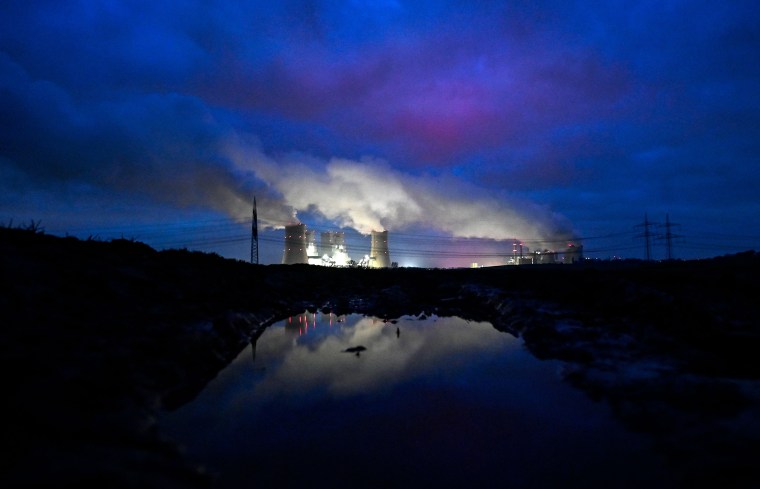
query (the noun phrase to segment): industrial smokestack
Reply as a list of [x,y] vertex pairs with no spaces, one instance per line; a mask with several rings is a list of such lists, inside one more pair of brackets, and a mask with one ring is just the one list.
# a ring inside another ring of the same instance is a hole
[[308,263],[307,250],[306,229],[305,224],[294,224],[285,226],[285,239],[282,264],[293,264]]
[[371,231],[371,238],[370,261],[370,267],[375,268],[389,268],[391,263],[388,246],[388,231]]

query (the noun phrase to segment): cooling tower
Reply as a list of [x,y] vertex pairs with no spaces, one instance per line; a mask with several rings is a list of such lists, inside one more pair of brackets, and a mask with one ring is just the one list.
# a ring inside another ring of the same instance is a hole
[[327,254],[327,255],[331,254],[335,245],[334,238],[334,233],[330,231],[320,233],[320,253],[323,255]]
[[341,246],[345,247],[345,236],[343,232],[336,231],[334,232],[329,231],[325,232],[322,232],[320,236],[320,253],[323,255],[331,255]]
[[385,268],[390,267],[391,262],[390,259],[388,247],[388,231],[372,231],[371,236],[370,263],[370,267],[375,268]]
[[285,227],[285,236],[284,251],[282,264],[293,264],[308,263],[306,232],[305,224],[293,224]]

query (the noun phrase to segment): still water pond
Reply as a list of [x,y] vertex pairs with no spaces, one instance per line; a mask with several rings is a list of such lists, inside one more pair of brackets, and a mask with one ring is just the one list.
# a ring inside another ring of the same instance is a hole
[[[188,456],[218,476],[218,487],[637,487],[666,487],[665,472],[647,439],[627,432],[615,422],[605,404],[593,402],[559,378],[560,362],[536,360],[522,345],[522,341],[494,329],[489,323],[475,323],[456,318],[400,318],[396,324],[358,315],[341,316],[307,313],[271,326],[190,403],[161,419],[162,432],[186,447]],[[344,351],[360,346],[367,349],[358,353]]]

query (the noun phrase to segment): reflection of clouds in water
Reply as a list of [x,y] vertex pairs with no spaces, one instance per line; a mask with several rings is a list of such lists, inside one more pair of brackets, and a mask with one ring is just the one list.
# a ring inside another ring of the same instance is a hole
[[[362,318],[352,327],[341,328],[307,346],[293,342],[291,336],[281,329],[274,334],[263,336],[259,343],[262,353],[281,356],[282,363],[273,367],[257,387],[256,395],[266,397],[283,394],[288,395],[324,388],[335,395],[348,395],[382,389],[435,369],[444,371],[461,365],[465,358],[498,350],[515,341],[512,336],[496,331],[489,323],[468,323],[458,318],[439,318],[435,321],[400,321],[396,324],[378,322],[370,318]],[[358,357],[342,350],[362,344],[368,349]],[[400,337],[395,336],[397,326],[401,329]]]
[[[270,361],[276,358],[294,346],[296,342],[296,338],[291,332],[287,332],[282,328],[269,327],[259,339],[256,344],[257,357]],[[273,334],[276,328],[278,334]]]

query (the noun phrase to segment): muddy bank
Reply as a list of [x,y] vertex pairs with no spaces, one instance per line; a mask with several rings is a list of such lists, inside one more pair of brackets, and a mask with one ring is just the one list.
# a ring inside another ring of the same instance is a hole
[[390,319],[406,314],[458,315],[467,319],[489,321],[498,329],[521,337],[536,356],[564,360],[566,379],[593,397],[610,403],[628,427],[657,435],[665,453],[685,478],[720,480],[723,485],[740,487],[757,479],[749,455],[757,451],[759,435],[746,427],[757,426],[760,331],[760,307],[755,303],[760,258],[752,253],[701,262],[598,264],[594,266],[549,266],[470,270],[355,270],[297,266],[254,266],[206,254],[183,251],[158,252],[142,244],[121,240],[105,243],[47,236],[26,231],[0,229],[0,320],[3,325],[2,356],[11,416],[6,445],[14,454],[4,462],[3,486],[78,486],[89,481],[112,487],[206,487],[212,482],[195,467],[188,466],[155,424],[155,413],[191,400],[216,373],[271,322],[308,309],[366,313]]

